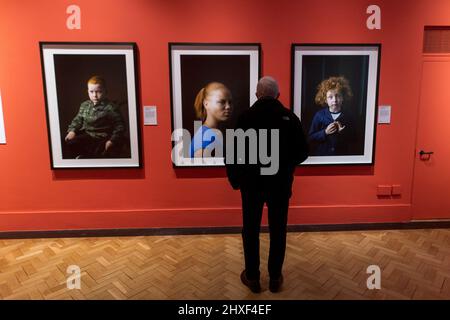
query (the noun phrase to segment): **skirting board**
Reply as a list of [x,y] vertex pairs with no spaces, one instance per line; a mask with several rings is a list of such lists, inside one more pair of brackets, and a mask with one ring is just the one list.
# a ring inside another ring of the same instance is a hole
[[[242,231],[240,226],[232,226],[232,227],[180,228],[158,228],[136,229],[107,229],[83,230],[36,231],[0,232],[0,239],[24,239],[47,238],[69,238],[92,237],[122,237],[141,236],[194,235],[217,234],[238,234]],[[431,221],[418,221],[394,223],[378,223],[346,224],[320,225],[288,225],[288,232],[328,232],[376,230],[397,230],[420,229],[450,229],[450,220],[433,220]],[[268,226],[263,226],[260,230],[264,233],[268,233]]]
[[[241,208],[231,207],[229,208],[187,208],[165,209],[119,210],[73,211],[35,211],[13,212],[0,212],[0,232],[45,231],[127,229],[166,229],[193,228],[202,229],[241,226],[242,222]],[[399,204],[397,205],[377,205],[315,206],[290,206],[289,211],[288,225],[324,225],[347,224],[382,223],[411,222],[411,206],[407,204]],[[267,212],[263,216],[262,224],[267,226]]]

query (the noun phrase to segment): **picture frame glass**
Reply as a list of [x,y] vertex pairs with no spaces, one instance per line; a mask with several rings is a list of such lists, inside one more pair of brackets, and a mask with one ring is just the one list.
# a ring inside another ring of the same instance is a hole
[[[132,43],[41,43],[41,54],[46,100],[48,127],[52,168],[89,168],[140,167],[139,111],[136,78],[136,46]],[[73,136],[68,136],[71,131]]]
[[[172,119],[173,132],[172,139],[173,144],[172,157],[173,164],[180,167],[199,166],[223,166],[226,142],[225,130],[235,126],[238,116],[256,102],[256,87],[260,73],[260,44],[196,44],[170,43],[169,48],[170,56]],[[217,103],[223,103],[222,107]]]
[[302,164],[309,165],[360,164],[373,164],[374,155],[379,69],[380,45],[299,45],[292,46],[293,72],[292,97],[294,113],[300,118],[310,147],[310,157]]

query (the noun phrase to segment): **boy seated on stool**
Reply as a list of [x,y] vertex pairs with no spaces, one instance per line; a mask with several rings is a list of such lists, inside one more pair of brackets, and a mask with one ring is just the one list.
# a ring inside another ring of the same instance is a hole
[[78,114],[74,118],[69,126],[65,140],[71,152],[71,158],[110,158],[119,156],[120,147],[122,146],[125,129],[124,121],[118,107],[106,98],[106,84],[104,79],[99,76],[93,76],[87,82],[89,99],[81,103]]

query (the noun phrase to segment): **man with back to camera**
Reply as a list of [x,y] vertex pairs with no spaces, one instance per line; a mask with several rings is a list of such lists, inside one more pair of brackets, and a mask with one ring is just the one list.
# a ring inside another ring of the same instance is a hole
[[[267,129],[270,137],[270,129],[279,129],[279,164],[278,171],[271,175],[264,175],[260,169],[266,166],[260,163],[249,164],[249,147],[246,143],[246,158],[243,164],[226,164],[228,178],[233,189],[241,191],[243,217],[243,225],[242,234],[245,262],[245,268],[241,274],[241,280],[252,292],[257,293],[261,291],[260,282],[260,270],[259,237],[261,220],[264,203],[267,203],[270,238],[270,244],[268,268],[270,278],[269,287],[270,292],[279,292],[283,281],[282,268],[285,255],[288,208],[292,190],[292,185],[296,166],[308,157],[308,147],[300,120],[294,113],[284,107],[279,100],[279,86],[274,78],[267,76],[258,80],[256,96],[258,100],[238,118],[236,129],[255,129],[258,134],[258,143],[260,138],[259,129]],[[268,146],[269,152],[273,158],[270,146]]]

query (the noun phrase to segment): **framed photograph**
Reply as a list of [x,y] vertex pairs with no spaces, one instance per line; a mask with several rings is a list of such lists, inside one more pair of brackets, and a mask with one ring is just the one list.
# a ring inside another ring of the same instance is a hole
[[257,83],[260,76],[260,66],[261,48],[260,44],[215,44],[169,43],[171,85],[172,131],[172,159],[174,166],[186,167],[193,166],[223,166],[226,142],[225,129],[234,128],[238,116],[252,105],[257,99],[255,95]]
[[0,94],[0,144],[6,144],[6,140],[5,131],[4,122],[3,113],[2,104],[1,91]]
[[333,44],[329,45],[315,44],[292,44],[292,100],[293,110],[301,120],[310,146],[310,157],[302,164],[309,165],[366,164],[374,164],[374,153],[379,75],[379,67],[381,51],[381,44]]
[[137,49],[135,43],[77,43],[41,42],[40,47],[46,105],[51,164],[53,169],[68,168],[130,168],[141,167],[140,145],[137,67],[136,65]]

